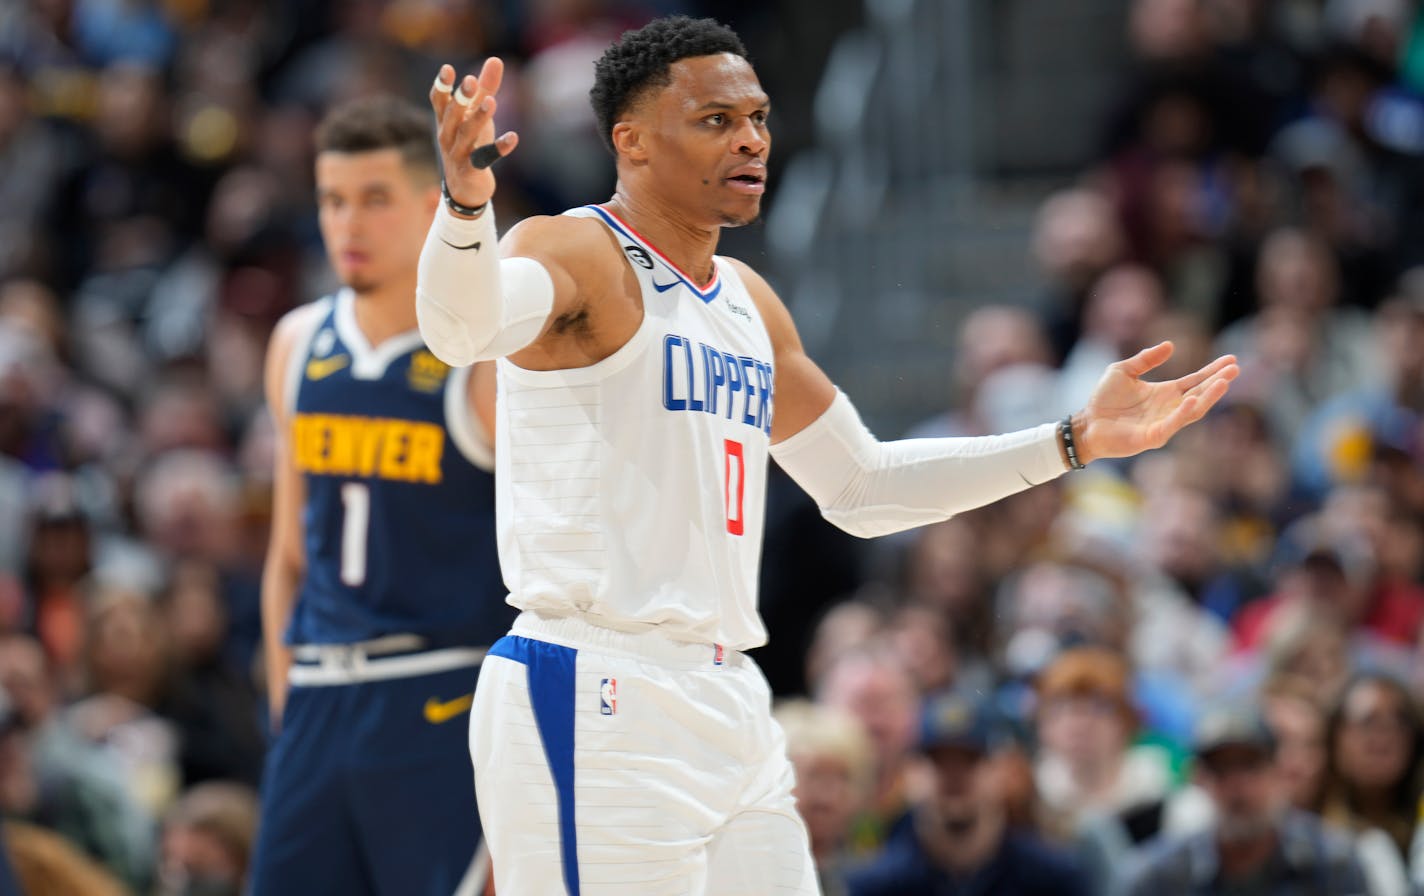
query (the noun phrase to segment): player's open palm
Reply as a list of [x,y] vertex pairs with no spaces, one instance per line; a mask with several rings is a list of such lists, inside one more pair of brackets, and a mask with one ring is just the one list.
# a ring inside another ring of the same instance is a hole
[[1222,356],[1194,373],[1167,382],[1146,382],[1142,377],[1168,360],[1173,352],[1173,343],[1163,342],[1109,366],[1083,411],[1079,434],[1080,452],[1089,454],[1084,460],[1107,457],[1125,457],[1162,446],[1181,429],[1204,416],[1226,393],[1240,370],[1233,355]]
[[[494,196],[496,181],[488,166],[495,158],[505,156],[515,148],[519,139],[514,132],[506,132],[496,140],[494,118],[497,105],[496,95],[502,82],[505,67],[499,58],[491,57],[484,63],[478,76],[467,75],[456,85],[454,68],[448,64],[441,67],[430,92],[430,101],[436,117],[438,138],[447,187],[452,198],[459,204],[471,207],[481,206]],[[498,153],[481,159],[483,168],[472,164],[472,153],[491,144]]]

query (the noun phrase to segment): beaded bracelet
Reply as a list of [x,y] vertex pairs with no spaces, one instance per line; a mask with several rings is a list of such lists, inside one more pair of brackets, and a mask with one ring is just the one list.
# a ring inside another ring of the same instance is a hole
[[1064,417],[1058,427],[1071,470],[1085,470],[1085,466],[1078,458],[1072,427],[1072,418],[1071,414]]

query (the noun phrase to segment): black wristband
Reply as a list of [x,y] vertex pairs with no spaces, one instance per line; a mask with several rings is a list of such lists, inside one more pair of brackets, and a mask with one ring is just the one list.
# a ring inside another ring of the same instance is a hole
[[1072,418],[1071,414],[1064,417],[1059,426],[1059,431],[1071,470],[1080,471],[1086,468],[1080,461],[1078,457],[1072,429]]
[[450,194],[447,183],[442,179],[441,192],[444,200],[447,206],[453,211],[458,214],[467,216],[472,218],[480,216],[488,206],[487,202],[478,206],[472,207],[461,205]]

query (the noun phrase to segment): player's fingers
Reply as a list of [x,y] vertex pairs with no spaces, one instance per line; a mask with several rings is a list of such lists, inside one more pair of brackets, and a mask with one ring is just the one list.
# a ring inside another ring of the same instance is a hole
[[497,57],[490,57],[484,62],[479,75],[479,82],[482,92],[491,95],[497,94],[501,86],[505,67],[501,59]]
[[1139,377],[1163,363],[1171,357],[1175,346],[1169,341],[1165,341],[1154,346],[1144,349],[1131,357],[1115,363],[1115,367],[1132,377]]
[[478,144],[488,142],[493,125],[493,116],[498,104],[493,96],[486,96],[468,110],[456,131],[451,146],[452,153],[459,155],[466,155],[473,151]]
[[457,133],[473,103],[475,95],[479,92],[478,82],[472,75],[466,75],[456,85],[440,119],[439,130],[439,141],[442,148],[448,152],[454,150]]
[[476,169],[484,169],[489,167],[497,161],[510,153],[517,146],[518,140],[517,134],[511,131],[502,135],[494,142],[477,146],[470,154],[470,162]]
[[1192,395],[1200,395],[1211,390],[1218,381],[1229,383],[1238,377],[1240,373],[1240,367],[1232,363],[1224,366],[1208,378],[1187,390],[1185,394]]
[[1229,391],[1230,379],[1222,377],[1218,377],[1202,385],[1202,390],[1185,396],[1182,402],[1169,417],[1165,427],[1168,437],[1188,425],[1201,419]]
[[1236,358],[1232,355],[1223,355],[1197,371],[1179,378],[1174,382],[1184,393],[1200,385],[1228,367],[1236,365]]
[[439,123],[447,106],[449,105],[454,88],[455,76],[453,67],[447,64],[441,66],[432,84],[429,96],[432,108]]

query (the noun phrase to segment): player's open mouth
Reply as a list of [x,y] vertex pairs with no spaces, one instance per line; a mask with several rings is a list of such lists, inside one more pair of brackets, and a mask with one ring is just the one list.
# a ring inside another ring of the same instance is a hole
[[726,184],[738,192],[758,195],[765,192],[765,175],[747,172],[734,175],[725,179]]

